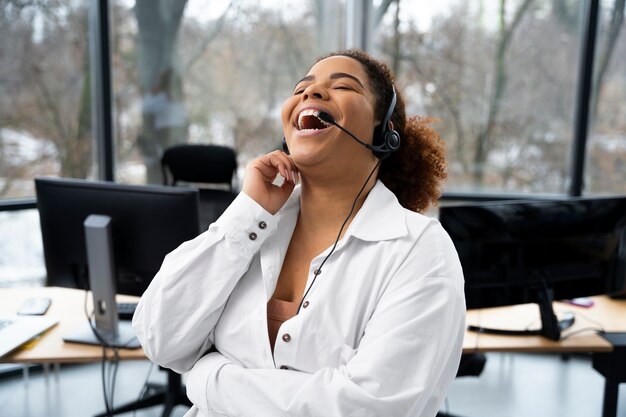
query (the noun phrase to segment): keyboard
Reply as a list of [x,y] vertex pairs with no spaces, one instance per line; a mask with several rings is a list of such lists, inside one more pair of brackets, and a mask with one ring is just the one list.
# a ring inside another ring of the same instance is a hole
[[118,317],[122,320],[132,320],[132,318],[136,309],[137,305],[137,303],[117,303]]

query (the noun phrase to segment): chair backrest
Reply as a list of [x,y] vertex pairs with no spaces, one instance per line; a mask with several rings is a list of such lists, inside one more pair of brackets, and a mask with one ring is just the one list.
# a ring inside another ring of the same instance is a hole
[[163,171],[163,181],[165,185],[174,185],[179,181],[198,183],[227,184],[232,188],[233,177],[237,167],[236,153],[233,149],[224,146],[205,144],[179,144],[166,149],[161,159],[161,164]]

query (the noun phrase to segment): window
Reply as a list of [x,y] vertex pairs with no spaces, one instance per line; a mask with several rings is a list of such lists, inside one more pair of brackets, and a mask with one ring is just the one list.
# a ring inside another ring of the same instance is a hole
[[610,0],[601,3],[595,54],[595,61],[592,96],[590,106],[590,134],[588,139],[585,184],[585,191],[592,194],[626,194],[626,77],[626,32],[623,21],[624,7],[624,0]]
[[162,183],[160,157],[164,149],[178,143],[211,143],[231,146],[237,150],[241,168],[251,158],[279,147],[281,142],[280,108],[296,81],[302,77],[317,56],[341,47],[343,34],[343,3],[329,0],[312,2],[290,1],[235,1],[218,3],[201,0],[162,2],[159,8],[154,8],[152,0],[124,1],[112,1],[114,101],[116,108],[114,125],[117,135],[116,179],[121,182],[142,183]]
[[[93,166],[91,120],[91,95],[88,41],[88,1],[49,0],[44,2],[3,2],[0,6],[0,116],[0,200],[34,196],[34,176],[50,175],[80,178],[92,177]],[[27,285],[43,285],[45,273],[37,210],[0,212],[0,286]]]
[[88,45],[87,2],[51,0],[44,2],[4,2],[0,8],[0,112],[0,198],[26,197],[34,195],[33,178],[38,175],[55,175],[79,178],[88,178],[92,171],[92,155],[90,74]]
[[43,286],[46,274],[43,258],[43,250],[39,225],[39,215],[36,209],[0,212],[0,236],[4,237],[0,241],[0,287],[25,286]]
[[495,2],[450,0],[443,2],[418,2],[400,1],[398,6],[390,7],[381,24],[377,47],[380,55],[393,65],[399,85],[405,91],[409,114],[424,115],[441,120],[434,125],[448,145],[449,171],[447,190],[548,193],[565,193],[567,189],[573,132],[581,32],[581,1],[513,0]]

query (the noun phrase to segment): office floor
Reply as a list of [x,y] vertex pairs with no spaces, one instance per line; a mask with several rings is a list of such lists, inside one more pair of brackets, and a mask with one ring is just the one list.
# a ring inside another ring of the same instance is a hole
[[[601,417],[604,380],[591,366],[590,360],[585,357],[573,357],[568,361],[562,361],[559,356],[551,355],[509,354],[489,354],[486,368],[480,378],[461,378],[454,381],[448,396],[447,406],[450,413],[467,417],[541,417],[545,416],[590,417]],[[50,372],[47,376],[41,372],[31,372],[26,385],[21,374],[0,379],[0,417],[80,417],[91,416],[104,410],[101,388],[101,373],[99,364],[73,366],[63,366],[58,374]],[[143,361],[122,362],[118,372],[118,381],[114,403],[119,404],[136,399],[147,375],[149,364]],[[626,417],[626,383],[620,389],[618,417]],[[137,417],[160,417],[160,406],[136,413]],[[164,373],[154,369],[149,379],[153,382],[164,381]],[[185,414],[186,408],[181,406],[175,409],[172,417],[179,417]],[[133,416],[131,412],[124,416]]]

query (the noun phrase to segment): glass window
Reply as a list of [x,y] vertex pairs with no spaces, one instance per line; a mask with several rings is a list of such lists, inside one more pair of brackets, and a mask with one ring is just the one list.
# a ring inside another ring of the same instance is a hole
[[90,176],[92,167],[91,103],[88,53],[87,2],[52,0],[44,2],[3,2],[0,6],[0,102],[0,198],[34,196],[33,178],[38,175],[55,175],[68,177],[83,178]]
[[480,1],[453,0],[438,2],[416,2],[402,0],[389,8],[380,25],[377,46],[378,54],[391,64],[397,75],[399,87],[405,92],[409,114],[422,115],[438,119],[435,126],[448,145],[449,171],[447,190],[552,193],[565,193],[567,189],[573,130],[579,56],[581,1],[520,0]]
[[218,2],[203,0],[160,2],[160,7],[154,7],[153,0],[112,1],[114,102],[117,143],[116,179],[121,182],[140,183],[162,183],[160,158],[165,148],[180,143],[213,143],[236,148],[241,168],[249,159],[281,146],[280,108],[296,81],[301,78],[318,55],[339,48],[342,44],[344,21],[344,3],[330,0],[310,2],[291,0]]
[[[45,2],[3,2],[0,6],[0,116],[0,199],[35,196],[33,177],[44,175],[84,178],[91,177],[93,170],[91,120],[90,72],[88,42],[87,1],[49,0]],[[45,274],[37,210],[0,213],[0,286],[44,285]]]
[[43,257],[43,251],[39,221],[39,215],[36,209],[7,212],[0,212],[0,237],[0,263],[0,287],[25,286],[41,286],[45,284],[46,272]]
[[593,87],[590,105],[590,132],[587,148],[586,173],[584,186],[585,192],[595,194],[626,194],[626,76],[626,29],[623,21],[624,7],[624,0],[609,0],[601,2],[600,15],[596,45]]

